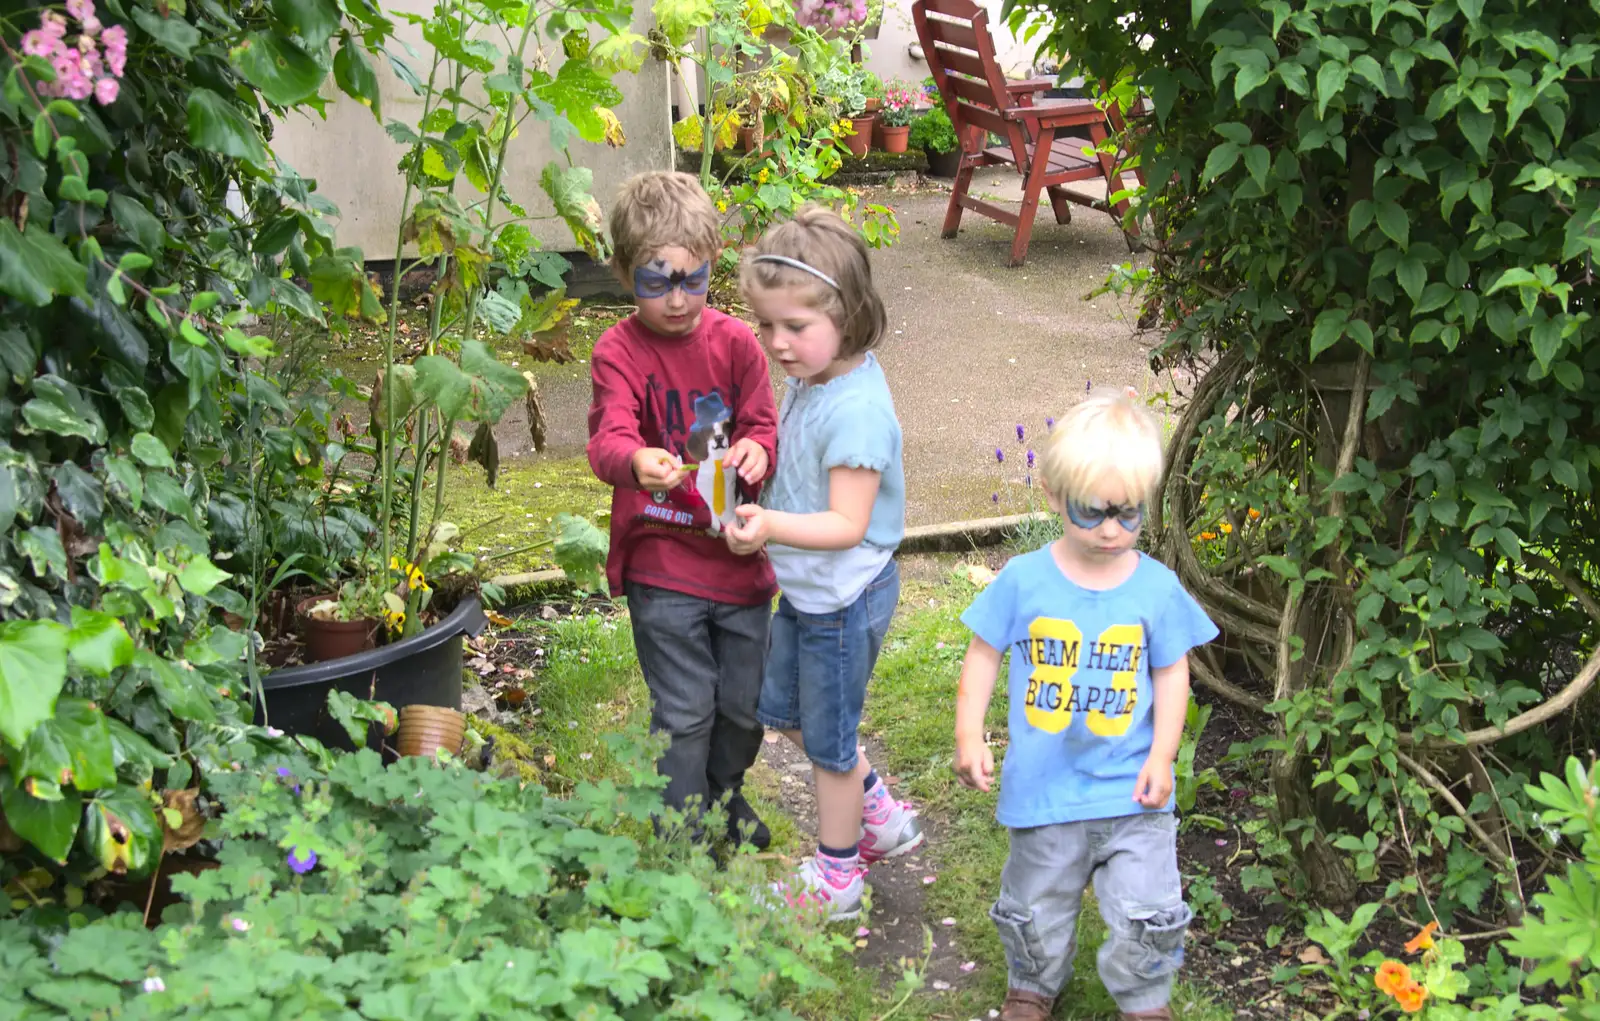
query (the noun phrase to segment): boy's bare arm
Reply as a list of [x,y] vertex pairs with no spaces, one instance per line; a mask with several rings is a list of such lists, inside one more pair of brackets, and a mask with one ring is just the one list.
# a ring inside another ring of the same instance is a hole
[[978,637],[971,639],[964,661],[957,694],[955,734],[956,744],[954,767],[962,784],[983,791],[990,789],[994,772],[993,754],[984,738],[984,723],[999,671],[1001,652]]
[[1152,670],[1154,734],[1151,750],[1136,780],[1134,799],[1146,808],[1159,808],[1165,805],[1172,790],[1172,768],[1181,740],[1189,699],[1190,688],[1188,660],[1186,655],[1173,664]]

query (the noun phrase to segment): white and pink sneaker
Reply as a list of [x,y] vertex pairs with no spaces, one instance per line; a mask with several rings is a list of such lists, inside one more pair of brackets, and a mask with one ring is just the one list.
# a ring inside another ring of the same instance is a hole
[[790,907],[815,910],[829,922],[858,918],[864,893],[866,870],[856,861],[822,864],[814,857],[804,861],[793,876],[772,888]]
[[885,796],[877,813],[869,812],[864,818],[858,852],[863,863],[870,863],[898,857],[916,850],[926,842],[915,808],[908,803]]

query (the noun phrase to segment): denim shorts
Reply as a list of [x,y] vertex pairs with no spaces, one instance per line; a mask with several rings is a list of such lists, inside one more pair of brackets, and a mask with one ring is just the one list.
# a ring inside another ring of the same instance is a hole
[[786,598],[781,599],[771,626],[771,641],[757,715],[763,726],[786,731],[800,730],[805,752],[814,765],[829,772],[849,773],[858,762],[858,735],[867,684],[883,644],[898,601],[900,581],[897,564],[892,559],[856,601],[843,609],[818,615],[798,612]]

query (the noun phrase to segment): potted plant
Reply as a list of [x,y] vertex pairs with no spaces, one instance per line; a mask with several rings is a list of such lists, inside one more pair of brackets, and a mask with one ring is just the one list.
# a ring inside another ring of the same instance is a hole
[[384,588],[374,576],[345,581],[336,594],[315,594],[299,601],[297,610],[304,636],[307,662],[322,662],[352,655],[373,647],[386,609]]
[[917,100],[917,93],[904,83],[896,80],[886,88],[883,104],[878,114],[878,122],[882,137],[882,148],[891,153],[904,153],[907,149],[909,132]]
[[855,156],[864,157],[870,146],[874,115],[868,112],[865,88],[867,72],[857,64],[842,62],[828,68],[817,77],[817,94],[829,98],[841,119],[850,121],[851,134],[845,137],[846,148]]
[[946,178],[954,177],[959,168],[961,153],[958,137],[943,105],[935,105],[929,112],[917,118],[911,126],[908,141],[909,145],[923,150],[928,158],[930,176]]
[[878,110],[882,107],[886,94],[886,86],[883,80],[875,72],[865,71],[863,77],[863,86],[862,90],[866,100],[865,110],[870,113]]

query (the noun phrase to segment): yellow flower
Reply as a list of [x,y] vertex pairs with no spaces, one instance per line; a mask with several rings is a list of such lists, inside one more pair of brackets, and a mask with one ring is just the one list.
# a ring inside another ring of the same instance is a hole
[[725,213],[728,208],[727,202],[724,200],[718,200],[716,204],[718,211]]
[[402,611],[396,611],[386,608],[383,612],[383,618],[389,629],[394,632],[400,632],[405,619],[405,613]]
[[768,168],[764,168],[757,174],[757,182],[763,184],[768,182],[770,175]]
[[1233,530],[1233,527],[1231,523],[1224,522],[1219,527],[1222,534],[1231,534]]

